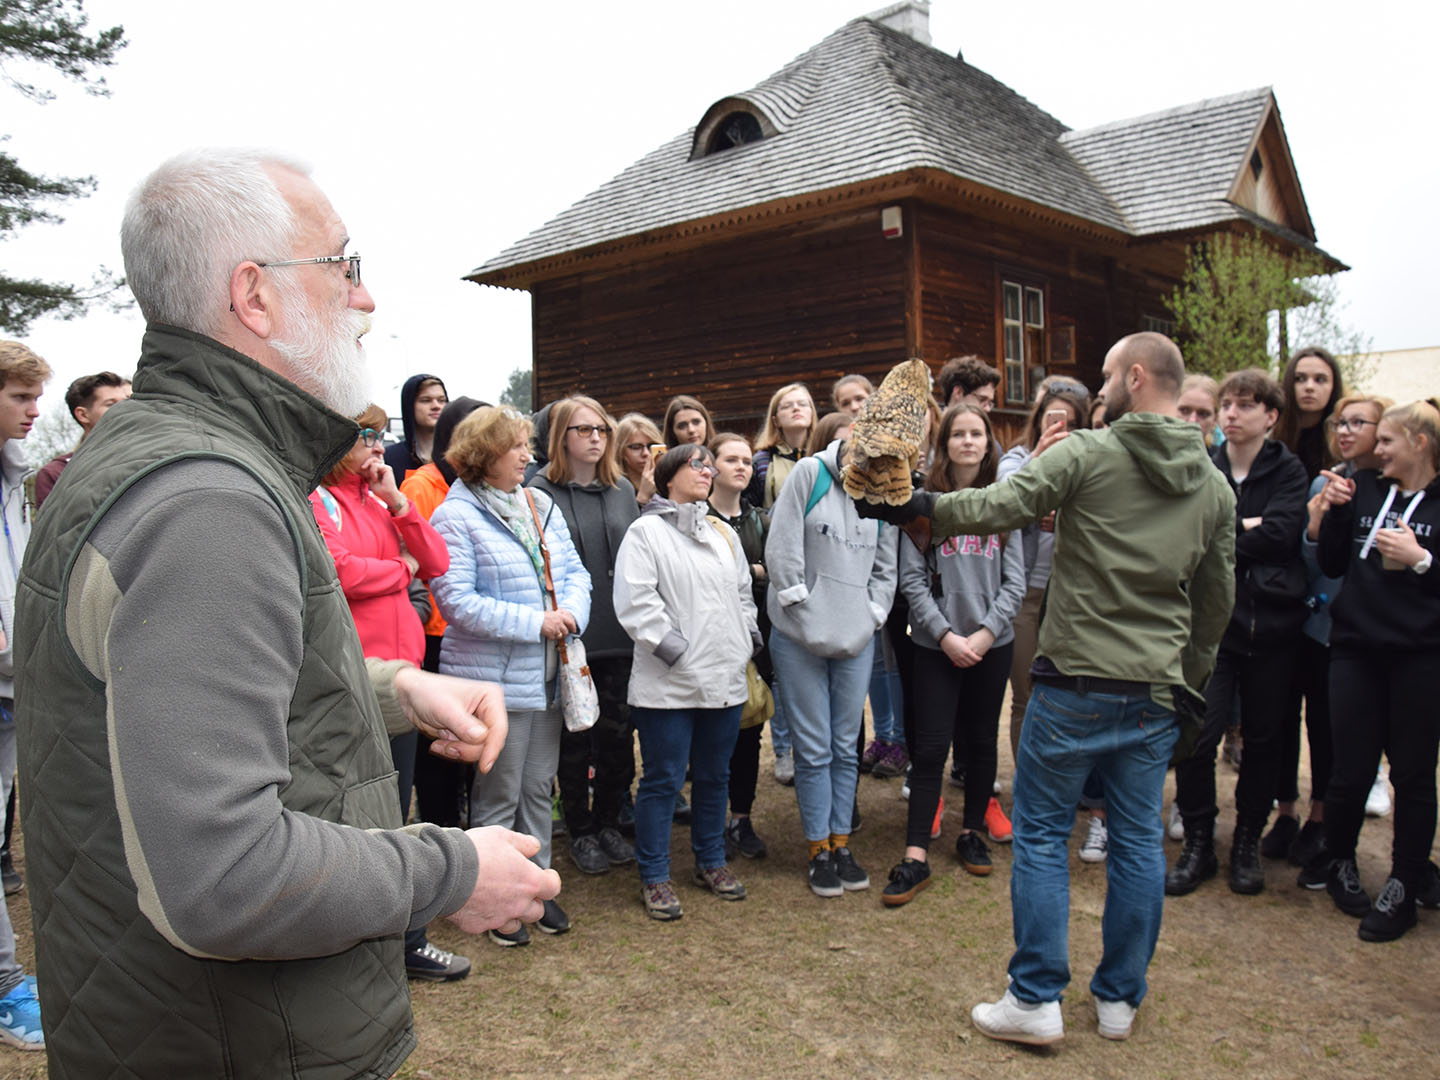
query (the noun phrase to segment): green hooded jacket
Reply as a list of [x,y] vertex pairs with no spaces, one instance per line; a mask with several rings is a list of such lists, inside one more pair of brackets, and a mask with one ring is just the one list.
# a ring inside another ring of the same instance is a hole
[[1199,692],[1209,677],[1234,600],[1234,496],[1208,456],[1198,426],[1152,413],[1129,413],[1105,430],[1075,432],[1033,459],[1024,468],[995,485],[941,495],[934,509],[932,525],[936,537],[1015,530],[1056,510],[1054,564],[1037,650],[1065,674],[1153,683],[1156,701],[1169,705],[1169,687],[1183,682]]

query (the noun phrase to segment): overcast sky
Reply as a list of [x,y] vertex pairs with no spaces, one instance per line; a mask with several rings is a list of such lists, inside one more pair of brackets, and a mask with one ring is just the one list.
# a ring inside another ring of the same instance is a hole
[[[476,286],[459,278],[660,144],[693,125],[714,100],[752,86],[847,22],[881,5],[860,0],[770,0],[421,4],[255,0],[242,4],[88,0],[93,28],[123,23],[129,43],[108,75],[112,97],[95,99],[54,77],[59,100],[41,107],[0,86],[0,132],[13,136],[7,148],[32,172],[97,177],[97,195],[63,208],[65,225],[28,227],[0,249],[0,265],[13,274],[84,282],[99,264],[120,270],[118,227],[126,194],[147,171],[173,152],[196,145],[261,145],[306,157],[349,228],[378,308],[369,343],[375,398],[396,411],[399,385],[409,372],[435,372],[457,393],[495,400],[513,368],[531,363],[529,294]],[[1440,29],[1440,4],[1426,3],[1153,3],[983,5],[970,0],[935,0],[930,20],[934,44],[996,77],[1071,127],[1080,128],[1259,86],[1273,85],[1320,245],[1354,268],[1342,278],[1347,320],[1385,349],[1435,345],[1437,205],[1434,48]],[[26,339],[57,368],[53,398],[77,375],[105,368],[133,372],[143,323],[136,312],[36,323]]]

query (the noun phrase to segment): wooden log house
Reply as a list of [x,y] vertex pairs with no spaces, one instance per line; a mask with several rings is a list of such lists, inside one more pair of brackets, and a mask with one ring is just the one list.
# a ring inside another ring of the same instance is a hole
[[1187,243],[1218,230],[1262,229],[1280,248],[1319,251],[1274,96],[1266,87],[1075,132],[990,76],[928,44],[928,3],[910,0],[848,23],[756,87],[710,104],[693,129],[664,144],[553,220],[467,275],[472,282],[532,292],[534,393],[537,404],[574,392],[590,393],[618,415],[636,409],[658,418],[670,395],[689,392],[704,399],[721,428],[757,431],[771,392],[787,381],[804,380],[825,412],[832,380],[850,371],[878,378],[906,356],[921,355],[936,372],[949,357],[973,352],[996,365],[1003,376],[994,420],[1006,445],[1022,425],[1035,383],[1049,373],[1070,374],[1097,390],[1104,352],[1129,331],[1172,329],[1164,299],[1183,275]]

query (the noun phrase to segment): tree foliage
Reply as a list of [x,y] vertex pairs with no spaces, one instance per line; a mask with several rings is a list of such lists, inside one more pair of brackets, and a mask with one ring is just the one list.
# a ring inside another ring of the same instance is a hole
[[61,398],[51,403],[37,419],[21,445],[21,449],[28,464],[38,469],[57,456],[73,450],[79,442],[82,430]]
[[[123,27],[117,26],[90,35],[82,0],[0,0],[0,80],[24,97],[41,104],[54,99],[55,92],[21,78],[17,71],[36,66],[52,70],[81,84],[87,93],[106,97],[109,91],[99,70],[114,63],[118,51],[125,45]],[[123,283],[101,267],[88,287],[0,275],[0,331],[20,337],[35,318],[49,314],[68,320],[80,315],[95,301],[112,300]],[[56,202],[90,195],[95,187],[94,177],[49,177],[28,171],[11,155],[0,150],[0,241],[17,228],[36,223],[59,223],[62,219],[49,208]]]
[[1320,345],[1341,358],[1348,385],[1362,386],[1369,367],[1369,339],[1342,324],[1338,283],[1321,256],[1304,251],[1288,255],[1275,249],[1258,230],[1245,234],[1216,234],[1190,246],[1184,280],[1167,303],[1176,320],[1176,335],[1184,353],[1187,370],[1216,376],[1247,367],[1260,367],[1278,374],[1289,354],[1301,346]]
[[505,389],[500,396],[500,403],[511,406],[527,413],[531,412],[534,408],[532,393],[532,368],[523,366],[511,372]]

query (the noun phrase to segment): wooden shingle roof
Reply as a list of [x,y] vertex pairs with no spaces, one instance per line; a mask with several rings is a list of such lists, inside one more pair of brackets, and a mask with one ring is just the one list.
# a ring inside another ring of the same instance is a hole
[[[642,242],[691,222],[904,174],[942,173],[1112,234],[1137,237],[1251,217],[1224,200],[1274,99],[1264,89],[1076,133],[980,69],[865,17],[848,23],[756,87],[714,103],[695,128],[667,142],[523,239],[465,276],[480,283],[523,287],[546,274],[535,265],[619,242]],[[698,145],[712,121],[739,107],[760,117],[768,138],[705,156]]]

